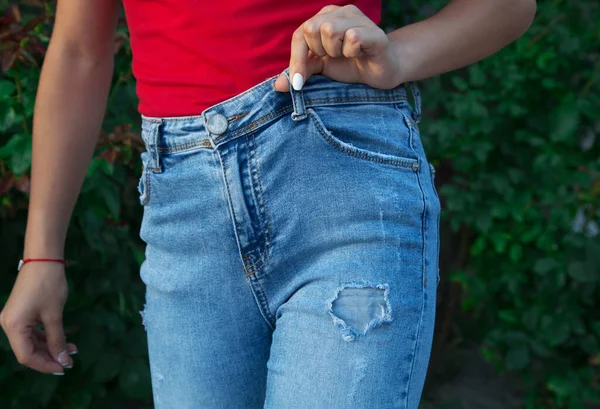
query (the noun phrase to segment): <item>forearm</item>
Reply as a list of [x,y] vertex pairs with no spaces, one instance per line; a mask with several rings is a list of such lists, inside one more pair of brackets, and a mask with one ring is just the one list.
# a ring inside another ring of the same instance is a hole
[[51,43],[44,61],[36,97],[33,122],[32,164],[29,208],[25,240],[25,257],[63,257],[67,227],[96,145],[106,107],[106,102],[113,70],[113,55],[94,60],[70,52],[58,44],[54,49]]
[[529,28],[535,14],[536,6],[535,0],[452,0],[447,6],[430,18],[398,29],[388,34],[393,51],[396,55],[400,65],[400,76],[399,83],[423,79],[472,64],[494,53],[519,37]]

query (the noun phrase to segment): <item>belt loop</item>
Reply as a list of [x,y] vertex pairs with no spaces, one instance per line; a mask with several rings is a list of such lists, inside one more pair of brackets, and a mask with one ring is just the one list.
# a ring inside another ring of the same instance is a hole
[[303,90],[297,91],[293,88],[289,73],[289,66],[283,71],[287,79],[288,79],[290,92],[291,93],[294,110],[291,115],[291,118],[295,121],[299,121],[305,119],[307,116],[305,108],[305,102],[303,96]]
[[162,171],[159,150],[158,150],[161,132],[161,125],[163,125],[163,119],[161,118],[159,123],[155,125],[150,138],[148,149],[151,155],[151,168],[154,173],[161,173]]
[[417,124],[420,122],[421,116],[421,100],[420,91],[418,85],[415,81],[412,81],[408,84],[411,91],[413,97],[415,108],[414,106],[413,118]]

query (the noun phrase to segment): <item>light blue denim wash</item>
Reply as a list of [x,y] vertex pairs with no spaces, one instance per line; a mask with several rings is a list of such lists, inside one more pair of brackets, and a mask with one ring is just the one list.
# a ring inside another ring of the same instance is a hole
[[[157,409],[240,408],[295,409],[390,408],[417,409],[429,363],[434,327],[438,275],[440,203],[434,185],[434,169],[428,162],[419,136],[420,98],[416,84],[404,84],[392,89],[378,89],[367,85],[338,82],[321,75],[311,75],[301,91],[277,92],[273,87],[277,75],[194,116],[159,118],[142,116],[143,173],[138,186],[143,212],[140,236],[147,245],[140,275],[146,286],[146,303],[141,313],[147,336],[154,405]],[[409,102],[407,89],[412,90],[414,105]],[[283,71],[290,82],[288,68]]]

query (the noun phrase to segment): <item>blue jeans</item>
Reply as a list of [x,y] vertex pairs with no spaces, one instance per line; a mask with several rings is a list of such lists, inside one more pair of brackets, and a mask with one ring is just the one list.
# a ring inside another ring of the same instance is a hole
[[160,118],[142,117],[143,173],[138,186],[143,212],[140,236],[147,245],[140,275],[146,286],[146,303],[141,313],[147,336],[154,403],[157,409],[240,408],[294,409],[389,408],[417,409],[423,389],[433,338],[438,272],[440,203],[433,182],[434,172],[425,155],[419,134],[420,98],[415,84],[405,84],[413,92],[414,104],[410,105],[405,85],[387,90],[335,81],[319,74],[309,78],[301,91],[278,92],[272,87],[277,75],[195,116]]

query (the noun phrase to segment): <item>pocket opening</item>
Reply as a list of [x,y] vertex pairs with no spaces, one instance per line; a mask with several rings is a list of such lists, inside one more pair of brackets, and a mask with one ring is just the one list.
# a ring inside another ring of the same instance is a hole
[[[350,106],[340,105],[313,107],[306,108],[310,118],[310,122],[325,142],[337,150],[347,155],[370,161],[414,170],[418,169],[419,157],[409,145],[412,130],[408,128],[402,116],[398,117],[398,109],[396,104],[355,104]],[[365,118],[369,107],[376,107],[371,120]],[[382,135],[381,132],[390,132]],[[405,145],[400,142],[404,139]],[[395,122],[390,124],[385,121]],[[385,122],[385,126],[379,125]]]

